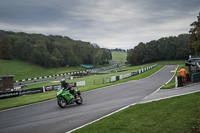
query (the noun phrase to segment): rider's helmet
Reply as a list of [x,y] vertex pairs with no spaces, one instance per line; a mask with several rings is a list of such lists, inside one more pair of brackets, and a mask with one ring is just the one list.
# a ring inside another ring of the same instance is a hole
[[61,86],[64,87],[66,82],[64,78],[63,78],[59,81],[61,82]]

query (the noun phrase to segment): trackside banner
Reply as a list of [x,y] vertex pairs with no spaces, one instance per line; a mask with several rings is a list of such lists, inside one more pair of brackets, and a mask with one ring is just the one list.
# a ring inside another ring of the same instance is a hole
[[26,95],[30,94],[43,93],[43,88],[34,88],[32,89],[28,89],[22,90],[20,91],[20,95]]
[[0,93],[0,99],[8,98],[13,97],[19,96],[20,94],[20,92],[18,91],[11,91],[13,92],[8,92]]
[[31,94],[42,93],[44,92],[43,88],[32,88],[34,89],[29,89],[21,90],[17,91],[7,92],[0,93],[0,99],[9,98],[18,96]]
[[[45,91],[49,91],[58,90],[59,87],[60,89],[61,85],[48,85],[50,86],[45,86],[43,87]],[[86,85],[85,81],[81,81],[77,82],[69,83],[69,84],[71,87],[84,86]]]

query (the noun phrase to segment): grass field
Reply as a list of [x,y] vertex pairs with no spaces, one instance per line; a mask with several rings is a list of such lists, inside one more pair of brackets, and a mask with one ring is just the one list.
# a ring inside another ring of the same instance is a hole
[[33,65],[29,63],[17,60],[4,60],[0,59],[0,75],[15,75],[14,78],[14,80],[18,80],[23,79],[32,78],[44,76],[47,76],[55,74],[59,74],[69,72],[85,70],[83,68],[79,67],[73,67],[67,68],[63,67],[57,68],[51,68],[47,69],[39,66]]
[[126,57],[127,57],[127,53],[125,52],[112,52],[112,60],[114,61],[123,62],[127,62]]
[[129,108],[112,115],[101,120],[97,122],[93,123],[74,132],[75,133],[86,133],[90,132],[95,133],[190,133],[188,132],[195,133],[199,133],[200,129],[200,102],[199,98],[200,96],[200,92],[192,94],[178,97],[177,97],[150,103],[136,105],[129,107]]

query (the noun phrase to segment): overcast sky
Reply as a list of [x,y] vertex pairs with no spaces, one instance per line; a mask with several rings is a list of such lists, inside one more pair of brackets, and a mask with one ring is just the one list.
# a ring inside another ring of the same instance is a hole
[[41,33],[46,35],[50,35],[48,34],[67,36],[75,40],[80,40],[98,44],[100,47],[109,48],[115,48],[130,49],[142,42],[146,43],[152,40],[156,40],[162,37],[175,36],[184,33],[188,33],[191,23],[197,20],[197,17],[200,11],[200,0],[0,0],[0,30],[31,33]]

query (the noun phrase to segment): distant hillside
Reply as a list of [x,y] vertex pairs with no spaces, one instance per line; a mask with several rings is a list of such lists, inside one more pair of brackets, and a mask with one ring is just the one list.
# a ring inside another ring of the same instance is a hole
[[90,64],[97,65],[107,63],[112,58],[110,50],[101,48],[96,44],[92,44],[89,42],[85,42],[78,40],[73,40],[68,37],[64,36],[66,37],[55,35],[56,36],[52,35],[47,36],[40,34],[29,34],[21,32],[19,33],[12,32],[8,32],[1,30],[0,31],[0,59],[16,59],[24,61],[44,67],[48,68],[53,67],[77,66],[81,64]]
[[31,78],[42,76],[47,76],[51,75],[64,73],[68,72],[77,71],[83,70],[83,68],[79,67],[72,67],[68,68],[64,67],[54,68],[48,68],[48,69],[35,65],[21,61],[17,60],[4,60],[0,59],[0,75],[15,75],[14,80],[18,80],[22,79]]

